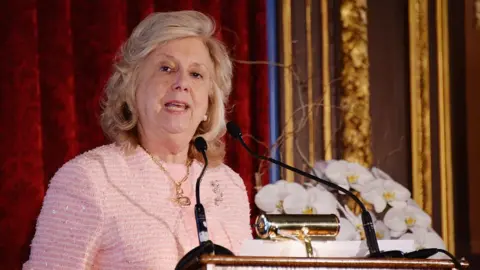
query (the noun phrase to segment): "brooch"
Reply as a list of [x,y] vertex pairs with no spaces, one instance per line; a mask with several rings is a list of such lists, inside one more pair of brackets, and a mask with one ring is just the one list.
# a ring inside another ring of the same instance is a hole
[[214,202],[217,207],[223,199],[223,193],[220,189],[220,185],[218,180],[214,180],[210,182],[211,185],[214,193],[215,195]]

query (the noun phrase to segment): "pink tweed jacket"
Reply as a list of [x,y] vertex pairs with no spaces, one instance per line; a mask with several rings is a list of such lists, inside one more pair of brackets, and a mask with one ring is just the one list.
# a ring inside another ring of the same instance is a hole
[[[171,200],[175,194],[173,184],[144,150],[139,146],[133,155],[125,155],[119,147],[111,144],[94,149],[76,157],[60,168],[51,181],[37,222],[36,233],[32,242],[30,258],[23,266],[24,269],[173,269],[182,256],[199,244],[197,236],[193,209],[195,202],[195,182],[202,169],[202,163],[193,162],[189,180],[183,184],[184,191],[193,203],[188,207],[181,208]],[[206,170],[201,186],[201,199],[206,211],[210,239],[216,243],[238,253],[243,240],[252,238],[249,222],[250,212],[246,190],[243,181],[235,172],[225,165]],[[186,173],[185,165],[168,164],[167,169],[174,179],[181,179]]]

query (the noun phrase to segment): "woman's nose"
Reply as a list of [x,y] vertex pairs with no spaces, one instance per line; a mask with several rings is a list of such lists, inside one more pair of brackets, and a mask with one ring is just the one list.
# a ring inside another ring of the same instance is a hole
[[190,89],[190,83],[188,75],[183,72],[179,71],[176,75],[174,85],[173,83],[173,88],[174,90],[189,91]]

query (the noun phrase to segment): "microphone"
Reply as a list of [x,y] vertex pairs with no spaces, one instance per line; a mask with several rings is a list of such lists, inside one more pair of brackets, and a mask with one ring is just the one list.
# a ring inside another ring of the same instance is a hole
[[197,137],[194,141],[194,145],[197,151],[202,154],[204,161],[204,165],[200,174],[196,182],[195,195],[196,193],[196,203],[194,209],[198,238],[200,245],[197,247],[189,251],[176,265],[175,270],[195,269],[202,269],[200,262],[200,257],[205,254],[215,255],[213,254],[228,255],[234,255],[233,252],[222,246],[213,243],[209,238],[206,217],[204,206],[201,204],[200,195],[200,185],[208,165],[208,160],[206,155],[207,145],[205,139],[201,137]]
[[422,249],[406,253],[397,250],[387,251],[380,251],[377,240],[373,222],[371,217],[365,206],[355,194],[344,188],[333,183],[310,174],[271,158],[259,155],[251,150],[246,144],[242,137],[241,129],[233,122],[229,122],[227,125],[227,129],[229,134],[236,139],[239,140],[242,145],[250,154],[259,159],[266,160],[287,169],[332,188],[339,190],[350,196],[362,209],[362,224],[364,228],[367,245],[370,253],[368,257],[373,258],[408,258],[425,259],[437,253],[444,253],[450,258],[457,269],[461,269],[461,262],[446,250],[434,248],[430,248]]
[[232,137],[240,141],[241,145],[253,156],[259,159],[265,160],[278,165],[301,175],[337,190],[339,190],[351,197],[360,207],[362,211],[361,215],[362,223],[364,229],[367,246],[369,250],[369,257],[374,258],[396,258],[403,257],[403,253],[400,251],[392,251],[380,252],[372,218],[364,205],[357,196],[348,190],[329,181],[322,179],[276,160],[265,156],[260,155],[252,151],[246,144],[242,137],[241,129],[233,122],[227,122],[227,131]]
[[208,230],[206,221],[206,217],[204,208],[200,200],[200,185],[204,174],[208,165],[208,160],[206,156],[207,144],[205,140],[201,137],[197,137],[194,141],[194,145],[197,150],[201,153],[204,159],[204,165],[200,174],[196,182],[196,188],[195,192],[196,196],[196,204],[194,209],[198,235],[199,243],[201,244],[209,240],[208,234]]

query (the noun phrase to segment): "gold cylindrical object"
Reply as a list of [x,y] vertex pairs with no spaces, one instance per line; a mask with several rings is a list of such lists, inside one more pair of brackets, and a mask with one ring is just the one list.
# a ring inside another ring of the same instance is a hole
[[306,236],[314,240],[334,240],[338,234],[340,227],[340,222],[338,217],[332,214],[324,215],[273,215],[263,214],[256,217],[255,227],[256,233],[260,238],[273,240],[276,239],[288,239],[291,237],[295,237],[303,240]]

